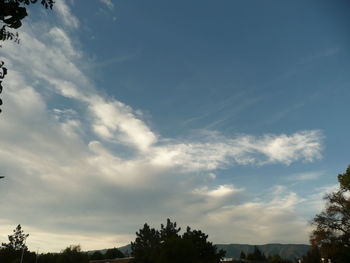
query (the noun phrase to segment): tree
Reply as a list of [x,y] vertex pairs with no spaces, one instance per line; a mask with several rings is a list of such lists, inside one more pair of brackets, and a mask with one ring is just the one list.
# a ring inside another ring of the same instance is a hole
[[9,239],[9,243],[2,243],[2,245],[5,249],[6,248],[12,249],[16,251],[23,250],[27,250],[27,247],[25,243],[27,238],[29,235],[30,234],[25,234],[21,227],[20,223],[13,231],[14,232],[13,235],[9,235],[8,238]]
[[339,190],[323,197],[327,201],[325,210],[315,216],[312,223],[316,228],[312,233],[310,237],[311,245],[320,247],[321,256],[327,259],[331,259],[335,262],[350,262],[350,199],[349,195],[350,191],[350,165],[344,174],[338,174]]
[[131,245],[132,254],[135,258],[135,261],[139,263],[150,263],[154,262],[154,260],[158,252],[160,245],[161,240],[159,231],[149,227],[150,226],[146,223],[145,223],[143,228],[138,231],[140,232],[136,232],[136,236],[135,242],[132,242]]
[[124,258],[125,256],[119,249],[115,248],[110,248],[112,249],[108,249],[105,254],[104,257],[106,259],[107,259]]
[[44,254],[40,254],[37,259],[37,260],[33,262],[37,263],[57,263],[59,255],[58,253],[46,253]]
[[218,263],[225,254],[224,250],[217,251],[217,249],[211,242],[207,241],[208,235],[199,230],[192,230],[189,226],[181,236],[179,233],[182,228],[177,228],[176,224],[167,219],[167,223],[165,227],[162,223],[160,231],[149,227],[146,223],[142,229],[136,233],[137,236],[134,242],[131,243],[132,254],[135,258],[135,262],[140,263],[175,263],[179,262],[186,263]]
[[254,250],[253,253],[249,253],[247,256],[247,259],[250,260],[255,260],[262,261],[266,260],[266,258],[264,254],[259,250],[257,246],[254,246]]
[[88,263],[89,261],[88,255],[85,253],[81,252],[81,247],[78,245],[72,245],[63,250],[58,257],[57,262],[58,263]]
[[321,262],[321,258],[320,251],[318,247],[319,246],[310,246],[312,247],[308,250],[307,254],[302,257],[302,262],[305,263],[319,263]]
[[181,231],[181,228],[177,228],[177,226],[176,222],[172,223],[169,218],[168,220],[167,218],[167,222],[165,226],[162,223],[161,225],[160,236],[161,240],[162,240],[166,241],[172,239],[180,237],[178,233]]
[[225,256],[225,252],[222,250],[217,251],[217,248],[212,243],[207,240],[208,239],[208,235],[207,235],[200,230],[192,230],[188,226],[187,229],[185,233],[183,234],[182,238],[190,243],[191,243],[194,248],[193,252],[196,259],[198,259],[198,262],[208,263],[215,262],[220,262],[221,259]]
[[[27,15],[26,6],[33,4],[38,2],[38,0],[0,0],[0,41],[12,40],[19,43],[19,37],[17,32],[15,33],[10,30],[12,29],[17,29],[22,26],[22,21]],[[0,95],[3,89],[2,82],[7,73],[7,69],[4,65],[4,61],[0,61]],[[48,8],[52,9],[54,2],[53,0],[41,0],[40,2],[47,10]],[[2,101],[0,98],[0,106],[2,105]]]
[[240,259],[246,259],[246,255],[242,250],[240,253]]
[[[22,21],[27,15],[26,6],[33,4],[38,2],[38,0],[0,0],[0,21],[2,25],[0,32],[0,40],[4,41],[7,40],[14,40],[18,43],[18,34],[12,32],[8,30],[10,28],[17,29],[22,26]],[[40,2],[46,9],[48,8],[52,9],[54,2],[53,0],[41,0]]]
[[90,255],[89,259],[92,260],[100,260],[104,259],[104,258],[103,254],[99,251],[96,251]]
[[19,262],[23,255],[23,262],[25,263],[30,262],[34,262],[35,257],[35,253],[32,253],[28,251],[26,244],[26,240],[29,235],[30,234],[25,234],[21,227],[20,223],[13,231],[13,235],[8,235],[8,238],[9,242],[7,243],[2,243],[0,251],[0,262],[15,263]]
[[280,255],[276,254],[273,255],[268,258],[269,263],[270,262],[271,263],[292,263],[292,261],[285,259],[283,259]]

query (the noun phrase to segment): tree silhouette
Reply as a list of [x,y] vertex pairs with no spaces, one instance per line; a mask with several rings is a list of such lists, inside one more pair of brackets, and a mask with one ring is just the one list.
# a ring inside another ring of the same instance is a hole
[[176,224],[167,219],[167,223],[164,227],[162,223],[160,231],[149,227],[147,223],[140,231],[136,233],[137,236],[134,242],[131,243],[132,254],[135,258],[135,263],[175,263],[179,262],[186,263],[218,263],[225,254],[223,250],[217,251],[216,247],[211,242],[207,241],[208,236],[199,230],[192,230],[188,227],[183,235],[178,234],[182,228],[177,228]]
[[160,240],[160,235],[159,231],[149,227],[150,226],[146,223],[145,223],[143,228],[138,231],[140,232],[136,232],[136,236],[135,242],[132,242],[131,245],[132,254],[135,258],[135,261],[141,263],[150,263],[154,262],[154,259],[159,251],[161,239]]
[[246,255],[242,250],[240,253],[240,257],[238,258],[242,259],[246,259]]
[[[293,262],[287,259],[283,259],[280,255],[276,254],[273,255],[268,258],[268,262],[273,263],[291,263]],[[317,263],[319,263],[318,261]]]
[[63,250],[58,257],[57,262],[58,263],[88,263],[89,259],[87,254],[82,252],[81,251],[81,247],[78,245],[72,245]]
[[100,260],[104,259],[104,255],[99,251],[95,251],[94,253],[90,255],[90,260]]
[[320,251],[318,247],[319,246],[310,246],[312,247],[308,250],[307,254],[302,257],[302,262],[305,263],[319,263],[321,262],[321,258]]
[[30,234],[25,234],[21,227],[20,223],[13,231],[14,232],[13,235],[8,235],[9,243],[2,243],[2,246],[5,248],[12,249],[16,251],[23,250],[27,250],[27,247],[25,243],[27,238],[29,235]]
[[324,198],[327,202],[325,210],[315,216],[312,223],[316,228],[311,234],[310,241],[312,245],[320,247],[321,252],[321,256],[327,259],[331,259],[335,262],[350,262],[350,195],[349,197],[350,189],[350,165],[344,174],[339,174],[338,179],[340,187],[338,191],[332,193],[325,196]]
[[265,255],[261,252],[257,246],[254,246],[254,250],[253,253],[249,253],[246,258],[249,260],[253,260],[262,261],[266,260],[266,259]]
[[107,259],[124,258],[125,256],[119,249],[115,248],[110,248],[112,249],[108,249],[105,254],[104,257],[106,259]]

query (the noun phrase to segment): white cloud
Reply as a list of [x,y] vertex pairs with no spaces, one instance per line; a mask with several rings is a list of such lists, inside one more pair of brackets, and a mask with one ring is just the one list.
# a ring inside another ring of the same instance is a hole
[[101,0],[99,1],[106,5],[109,9],[113,9],[114,8],[114,4],[113,4],[112,0]]
[[80,53],[80,52],[73,48],[71,41],[67,34],[60,28],[56,27],[54,27],[48,32],[48,36],[52,39],[53,44],[54,42],[56,46],[60,46],[61,48],[59,49],[66,51],[68,56],[73,56],[73,57],[82,55]]
[[217,189],[210,190],[206,187],[199,188],[194,190],[193,193],[210,197],[217,198],[225,197],[233,194],[240,191],[239,189],[235,189],[233,185],[221,185],[216,188]]
[[318,187],[314,189],[310,189],[311,194],[308,195],[303,202],[301,208],[300,206],[300,211],[304,212],[306,214],[310,213],[310,210],[313,214],[311,215],[314,216],[316,212],[317,213],[321,212],[325,207],[326,202],[325,202],[324,198],[326,195],[336,191],[340,188],[338,184],[334,184],[332,185],[328,185],[320,187]]
[[157,138],[156,136],[145,123],[137,118],[130,107],[118,101],[114,101],[108,102],[101,97],[97,97],[90,100],[90,104],[89,108],[93,116],[95,117],[94,122],[95,132],[104,139],[115,139],[116,143],[118,141],[133,145],[141,151],[146,151],[150,146],[156,142]]
[[57,11],[61,20],[62,20],[63,24],[69,28],[77,29],[79,26],[79,21],[72,13],[69,7],[65,1],[66,0],[62,0],[58,1],[55,1],[55,2],[53,10]]
[[[204,218],[202,224],[205,224],[214,239],[220,238],[223,242],[230,242],[258,244],[265,243],[267,239],[270,242],[286,243],[289,242],[293,243],[296,240],[307,243],[307,239],[310,228],[306,219],[300,216],[295,210],[295,206],[300,200],[294,192],[283,191],[283,193],[279,192],[274,194],[270,200],[262,201],[247,201],[237,205],[228,205],[208,213]],[[225,228],[221,228],[224,224]]]
[[[26,26],[21,34],[22,45],[4,44],[4,54],[9,70],[3,99],[5,103],[0,124],[0,173],[6,175],[6,181],[0,184],[2,217],[6,225],[21,223],[32,233],[33,245],[55,250],[63,249],[62,245],[81,240],[84,249],[92,249],[118,245],[125,243],[112,244],[112,235],[122,243],[140,226],[146,221],[155,222],[163,221],[165,217],[172,216],[195,227],[209,229],[217,241],[235,241],[231,238],[235,232],[242,242],[254,241],[257,236],[261,240],[281,240],[286,236],[290,240],[302,240],[305,230],[305,221],[294,210],[300,199],[296,194],[281,187],[277,187],[268,201],[253,201],[244,196],[248,191],[228,183],[215,185],[216,170],[236,165],[263,165],[275,163],[290,164],[297,161],[310,162],[321,158],[322,136],[319,131],[303,131],[292,134],[225,137],[217,133],[210,133],[196,140],[179,140],[164,138],[154,132],[133,108],[117,100],[105,97],[96,90],[91,80],[79,67],[83,56],[74,47],[68,33],[60,26],[51,27],[43,33],[35,31],[35,27]],[[57,2],[63,21],[74,29],[79,25],[64,2]],[[55,97],[68,102],[55,104]],[[282,227],[282,222],[290,224],[289,228]]]
[[322,142],[322,134],[318,131],[305,131],[295,133],[291,135],[267,135],[260,137],[256,137],[244,135],[232,139],[230,138],[220,137],[219,141],[216,139],[208,138],[205,143],[196,142],[184,143],[174,143],[161,146],[154,148],[151,162],[156,165],[171,166],[179,166],[188,171],[203,170],[212,170],[234,164],[246,165],[250,164],[257,165],[262,165],[272,163],[283,163],[287,165],[297,161],[304,161],[309,162],[321,158]]
[[293,174],[289,176],[288,175],[288,180],[293,181],[303,181],[314,180],[319,178],[326,173],[323,171],[312,171],[310,172],[305,172],[301,173]]

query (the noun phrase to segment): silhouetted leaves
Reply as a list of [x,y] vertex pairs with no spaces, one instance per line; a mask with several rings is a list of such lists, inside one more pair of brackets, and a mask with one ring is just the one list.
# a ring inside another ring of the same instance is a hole
[[99,251],[95,251],[90,257],[90,260],[100,260],[104,259],[104,258],[103,254]]
[[321,256],[327,259],[332,259],[332,261],[341,263],[344,262],[350,262],[350,199],[349,195],[350,187],[350,165],[344,174],[337,175],[340,186],[340,190],[329,194],[324,198],[327,202],[325,210],[315,216],[312,223],[316,228],[312,233],[310,239],[312,245],[320,247]]
[[119,249],[115,248],[110,248],[112,249],[107,249],[107,250],[104,256],[105,259],[111,259],[120,258],[124,258],[125,256]]
[[261,252],[257,246],[255,246],[253,252],[248,254],[246,257],[246,259],[251,260],[262,261],[266,260],[266,259],[265,255]]
[[218,263],[225,254],[223,250],[217,251],[216,247],[211,242],[207,241],[208,236],[199,230],[192,230],[188,227],[183,235],[178,234],[182,228],[177,228],[176,224],[167,219],[167,223],[164,227],[162,223],[160,231],[152,228],[147,224],[135,234],[137,235],[135,242],[131,243],[132,254],[135,258],[135,262],[140,263],[175,263],[179,262],[186,263]]
[[13,231],[14,232],[13,235],[9,235],[8,237],[9,241],[8,243],[2,243],[2,246],[6,248],[12,249],[18,251],[24,249],[22,250],[27,250],[27,247],[25,243],[26,239],[29,235],[30,234],[25,234],[21,227],[20,223]]
[[293,262],[287,259],[282,258],[280,255],[276,254],[273,255],[268,258],[268,262],[271,263],[291,263]]
[[[4,67],[4,62],[0,62],[0,94],[1,94],[3,89],[2,82],[4,78],[7,74],[7,68]],[[0,107],[3,104],[2,101],[1,97],[0,100]],[[1,110],[0,108],[0,112],[1,114]]]
[[242,250],[240,253],[240,259],[246,259],[246,255]]
[[302,257],[302,262],[305,263],[319,263],[321,262],[321,258],[320,251],[318,247],[319,246],[311,246],[311,247],[307,253],[307,254]]
[[89,259],[87,254],[82,252],[81,253],[81,249],[79,245],[75,245],[77,246],[72,246],[68,247],[61,252],[58,257],[57,262],[58,263],[88,263]]

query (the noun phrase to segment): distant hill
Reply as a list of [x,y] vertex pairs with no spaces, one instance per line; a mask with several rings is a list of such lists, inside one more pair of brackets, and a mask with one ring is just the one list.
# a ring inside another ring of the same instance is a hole
[[119,250],[125,254],[131,253],[131,244],[129,244],[118,248]]
[[[267,244],[263,245],[256,245],[260,251],[264,253],[267,257],[271,255],[277,254],[284,258],[292,260],[301,258],[301,256],[305,255],[310,246],[302,244]],[[240,258],[239,257],[242,250],[246,254],[254,252],[254,245],[242,244],[217,244],[216,246],[220,249],[226,250],[226,257]]]
[[[310,246],[302,244],[267,244],[263,245],[257,245],[260,251],[264,253],[267,257],[271,255],[277,254],[284,258],[292,260],[301,258],[301,256],[305,255]],[[226,251],[226,257],[240,258],[239,257],[242,250],[246,254],[254,252],[254,245],[242,244],[216,244],[217,248]],[[131,253],[131,244],[125,246],[117,248],[124,253],[127,252]]]

